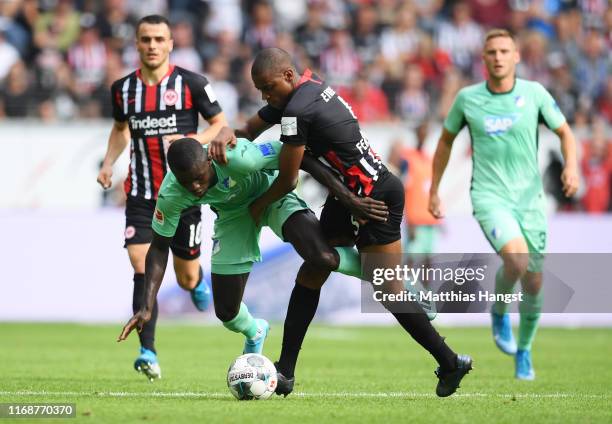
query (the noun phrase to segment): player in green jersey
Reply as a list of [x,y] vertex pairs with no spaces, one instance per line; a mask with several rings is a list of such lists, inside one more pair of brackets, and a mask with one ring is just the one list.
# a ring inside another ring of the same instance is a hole
[[559,136],[565,164],[561,178],[565,195],[569,197],[575,194],[578,188],[578,174],[575,141],[572,131],[551,95],[539,83],[515,78],[515,68],[520,58],[514,39],[508,31],[496,29],[487,33],[483,53],[483,60],[488,73],[487,80],[460,90],[445,121],[434,158],[432,184],[430,190],[429,210],[437,218],[443,217],[438,188],[449,158],[453,141],[460,130],[467,125],[472,142],[473,172],[471,188],[471,197],[474,214],[488,240],[504,262],[496,275],[496,293],[511,293],[517,280],[522,283],[523,299],[519,306],[520,318],[518,346],[513,337],[506,303],[496,302],[491,311],[494,340],[503,352],[515,356],[515,377],[530,381],[536,377],[531,360],[531,347],[536,332],[542,304],[541,288],[543,255],[546,247],[547,235],[544,194],[537,159],[538,137],[538,124],[543,123]]
[[[291,243],[303,259],[313,267],[355,275],[360,272],[359,261],[355,262],[355,255],[346,247],[331,248],[327,243],[315,215],[293,191],[267,207],[259,226],[250,218],[248,205],[269,188],[276,177],[281,141],[273,141],[256,144],[244,139],[239,139],[234,149],[227,152],[228,165],[222,166],[207,158],[207,146],[203,147],[194,139],[184,138],[173,143],[168,152],[168,161],[171,171],[166,175],[160,188],[152,225],[154,236],[146,258],[145,271],[145,306],[132,317],[121,333],[119,340],[124,340],[134,328],[141,328],[148,320],[165,271],[170,242],[177,228],[182,210],[197,205],[208,204],[216,213],[211,261],[213,299],[217,316],[229,330],[241,333],[246,337],[244,353],[260,353],[270,327],[264,319],[254,319],[242,301],[243,292],[253,264],[261,259],[258,243],[262,225],[267,225],[283,240]],[[354,196],[339,182],[329,187],[332,192],[343,199],[351,198],[354,211],[360,218],[384,221],[388,213],[384,202]]]

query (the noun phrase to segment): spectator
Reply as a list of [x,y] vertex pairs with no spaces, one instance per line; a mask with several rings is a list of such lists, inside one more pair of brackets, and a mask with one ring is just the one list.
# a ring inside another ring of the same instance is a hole
[[235,124],[238,117],[238,109],[239,97],[238,92],[234,86],[229,81],[229,73],[230,65],[227,58],[219,57],[211,59],[207,67],[207,77],[213,88],[215,94],[230,125]]
[[261,49],[275,46],[277,33],[274,24],[273,8],[266,2],[260,1],[253,6],[250,22],[246,29],[243,39],[244,42],[252,48],[254,53]]
[[184,68],[193,72],[200,73],[202,72],[202,61],[200,56],[194,45],[194,40],[193,25],[188,21],[182,20],[175,23],[172,27],[172,34],[174,41],[174,46],[170,56],[171,63]]
[[101,38],[105,40],[108,48],[121,52],[128,45],[132,44],[135,38],[135,26],[137,21],[133,16],[129,14],[127,9],[126,0],[105,0],[102,12],[97,15],[97,20],[98,30]]
[[574,73],[580,93],[586,97],[591,99],[595,98],[603,91],[606,80],[612,68],[609,51],[606,51],[602,34],[596,30],[592,30],[587,33],[581,47],[581,54],[575,67]]
[[612,123],[612,75],[608,75],[605,87],[601,94],[598,98],[596,102],[596,107],[597,113],[601,115],[608,123]]
[[380,54],[380,46],[379,42],[380,32],[378,27],[376,9],[370,5],[362,5],[357,9],[354,24],[352,31],[352,38],[355,45],[355,49],[362,63],[366,65],[372,64],[377,59]]
[[343,88],[339,90],[339,93],[351,107],[359,122],[387,121],[390,117],[388,106],[388,102],[385,95],[381,89],[371,84],[368,79],[367,74],[362,72],[358,75],[351,88]]
[[240,0],[208,0],[210,11],[206,24],[205,29],[206,34],[212,38],[216,38],[221,32],[226,32],[233,39],[238,39],[242,35],[243,21]]
[[330,45],[321,55],[321,70],[327,83],[336,88],[341,87],[347,87],[351,85],[361,67],[361,63],[357,54],[354,49],[353,45],[348,33],[345,29],[336,29],[331,32]]
[[485,28],[503,28],[507,27],[509,23],[510,9],[507,0],[467,0],[473,13],[473,20]]
[[559,107],[570,124],[574,124],[576,113],[579,107],[578,102],[578,92],[572,78],[571,72],[562,54],[558,52],[549,55],[548,60],[548,65],[550,69],[552,83],[549,88],[550,93],[556,101]]
[[0,95],[0,117],[15,118],[23,118],[27,117],[34,100],[30,82],[30,76],[27,69],[22,61],[16,61],[10,68],[7,75],[5,86]]
[[57,5],[53,10],[44,13],[39,16],[35,24],[34,40],[37,47],[41,49],[54,49],[65,53],[78,38],[80,30],[80,15],[74,8],[71,0],[58,0]]
[[397,114],[412,128],[416,128],[422,124],[428,116],[430,108],[429,102],[430,98],[425,88],[423,72],[419,66],[415,65],[409,65],[406,69],[404,80],[404,87],[398,98],[397,105]]
[[452,66],[452,62],[449,55],[443,50],[436,47],[432,38],[429,34],[424,33],[420,37],[415,56],[409,62],[420,67],[428,87],[433,90],[436,97],[440,92],[443,83],[444,77]]
[[416,10],[411,6],[402,6],[397,13],[393,27],[384,30],[381,36],[381,51],[384,58],[395,76],[401,74],[403,65],[408,60],[415,54],[418,43],[421,33],[416,24]]
[[81,16],[80,25],[81,31],[77,42],[70,47],[67,57],[71,68],[74,80],[74,90],[77,96],[81,99],[88,99],[97,86],[104,80],[105,67],[107,54],[106,47],[100,38],[96,24],[95,16],[91,14],[85,14]]
[[610,139],[606,135],[606,124],[603,119],[598,118],[593,121],[591,139],[583,141],[583,157],[581,162],[582,172],[584,176],[586,189],[581,201],[583,208],[590,213],[600,213],[608,211],[610,207],[612,172],[612,150],[610,147]]
[[517,66],[517,75],[518,77],[539,82],[548,89],[552,86],[547,59],[548,51],[547,39],[540,32],[532,30],[525,34],[521,43],[521,61]]
[[295,37],[298,44],[303,47],[308,57],[315,68],[319,67],[320,56],[327,47],[329,43],[329,34],[323,24],[323,19],[324,5],[320,2],[314,2],[309,5],[307,19],[305,23],[297,28]]
[[472,68],[474,61],[480,61],[480,55],[482,47],[483,31],[481,27],[473,21],[469,4],[463,1],[459,1],[453,6],[452,13],[452,20],[441,24],[438,33],[438,43],[439,47],[449,53],[454,64],[457,67],[467,76],[472,76]]
[[20,59],[19,53],[15,47],[5,39],[5,29],[0,27],[0,84],[7,76],[10,70]]

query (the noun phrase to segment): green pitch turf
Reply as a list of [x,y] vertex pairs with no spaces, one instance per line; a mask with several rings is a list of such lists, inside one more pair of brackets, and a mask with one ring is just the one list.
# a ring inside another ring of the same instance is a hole
[[[241,351],[242,339],[219,326],[160,325],[156,338],[164,379],[151,383],[131,368],[137,352],[137,338],[134,333],[127,342],[115,343],[121,327],[53,324],[0,324],[0,402],[38,403],[43,402],[76,402],[76,419],[0,420],[0,424],[7,422],[207,423],[212,422],[243,423],[285,423],[292,424],[340,422],[427,423],[465,422],[469,423],[612,422],[612,335],[609,329],[541,329],[535,344],[534,361],[538,378],[533,382],[519,382],[514,380],[512,358],[497,352],[486,328],[466,329],[446,328],[441,331],[456,350],[473,355],[475,369],[466,377],[457,395],[444,399],[435,398],[434,361],[398,328],[366,328],[314,326],[309,333],[300,358],[295,392],[286,399],[276,397],[267,401],[238,402],[230,394],[225,384],[226,368]],[[274,325],[264,352],[273,360],[278,357],[283,326]]]

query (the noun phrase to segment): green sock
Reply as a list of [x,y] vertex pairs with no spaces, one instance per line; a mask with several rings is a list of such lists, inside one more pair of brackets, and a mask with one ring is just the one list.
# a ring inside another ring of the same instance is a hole
[[[513,293],[514,289],[515,281],[507,281],[504,275],[504,266],[502,265],[498,270],[496,274],[495,281],[495,294],[508,294]],[[508,304],[502,301],[498,301],[494,303],[493,310],[495,314],[501,315],[505,314],[508,308]]]
[[256,335],[258,327],[256,322],[252,315],[249,313],[248,308],[245,304],[241,302],[240,310],[236,316],[232,320],[224,322],[223,323],[224,326],[231,331],[244,334],[247,338],[251,338]]
[[543,300],[542,291],[538,295],[531,295],[523,292],[523,299],[519,305],[520,319],[518,343],[518,349],[523,350],[531,350],[531,346],[537,330],[539,318],[540,318]]
[[358,278],[362,278],[361,262],[359,252],[355,248],[351,247],[335,247],[335,249],[338,253],[340,257],[339,265],[336,271],[342,273],[346,275],[353,276]]

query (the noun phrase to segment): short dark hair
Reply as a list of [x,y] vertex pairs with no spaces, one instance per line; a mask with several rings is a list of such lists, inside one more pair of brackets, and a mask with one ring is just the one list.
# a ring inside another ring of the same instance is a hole
[[173,173],[189,173],[193,168],[196,163],[206,159],[203,147],[198,141],[192,138],[186,137],[175,141],[171,144],[168,150],[167,157],[168,164]]
[[272,48],[267,48],[260,51],[256,56],[251,69],[251,76],[257,76],[261,75],[265,72],[274,72],[283,71],[284,69],[289,67],[295,69],[295,67],[292,62],[291,56],[285,50],[274,47]]
[[155,15],[148,15],[141,18],[138,22],[136,26],[136,34],[138,34],[139,29],[142,24],[165,24],[168,28],[170,31],[170,36],[172,39],[171,29],[169,21],[167,18],[161,15],[153,14]]

